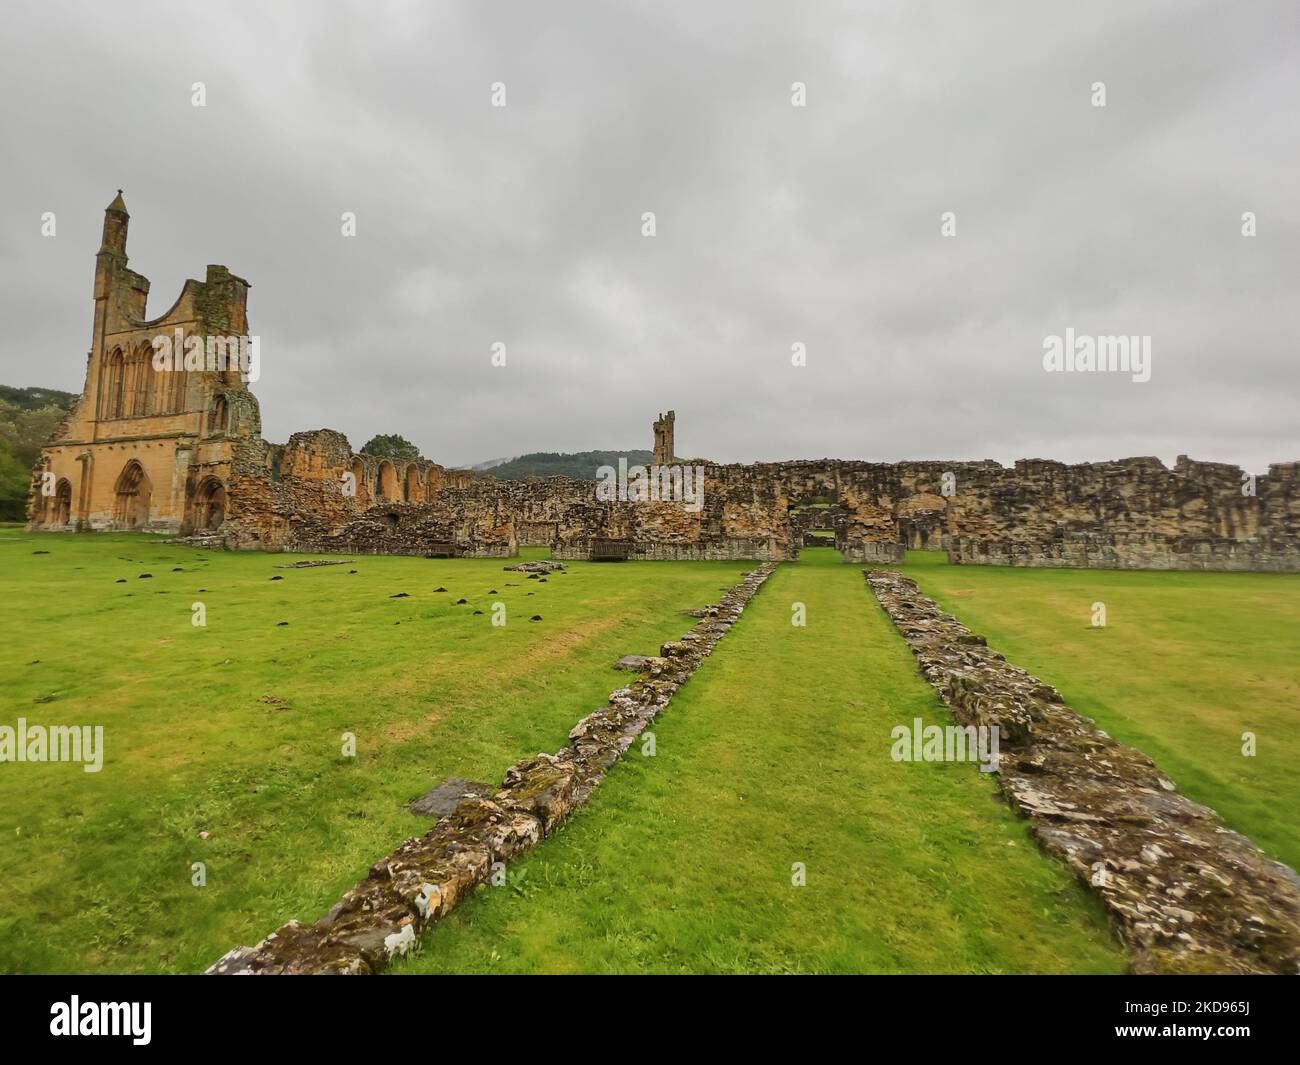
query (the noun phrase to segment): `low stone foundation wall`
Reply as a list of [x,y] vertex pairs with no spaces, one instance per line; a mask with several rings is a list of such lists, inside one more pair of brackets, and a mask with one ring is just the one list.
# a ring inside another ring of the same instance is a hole
[[901,543],[872,541],[850,541],[838,545],[845,561],[858,564],[873,563],[903,562],[905,558],[905,549]]
[[1065,704],[1058,692],[989,649],[983,640],[918,592],[915,582],[892,571],[868,570],[868,583],[918,660],[920,669],[963,725],[999,727],[1000,744],[999,784],[1011,807],[1032,821],[1034,834],[1045,851],[1064,862],[1100,896],[1139,973],[1300,973],[1300,877],[1288,867],[1267,857],[1251,841],[1227,828],[1215,812],[1186,799],[1146,756],[1115,741]]
[[[744,561],[767,562],[787,560],[787,555],[770,539],[736,539],[732,538],[717,543],[706,542],[629,540],[629,559],[651,561]],[[593,549],[591,540],[557,541],[551,545],[551,557],[566,560],[587,560],[592,558]]]
[[612,693],[608,704],[582,719],[570,733],[570,744],[554,755],[540,754],[511,766],[493,799],[467,798],[420,839],[411,839],[371,867],[368,878],[354,886],[328,913],[311,925],[292,920],[254,947],[235,948],[207,970],[208,974],[365,974],[381,971],[393,956],[405,953],[423,930],[489,881],[494,863],[507,863],[555,831],[577,807],[583,806],[606,773],[712,651],[774,569],[774,564],[763,564],[726,593],[681,640],[663,645],[660,656],[646,660],[636,681]]

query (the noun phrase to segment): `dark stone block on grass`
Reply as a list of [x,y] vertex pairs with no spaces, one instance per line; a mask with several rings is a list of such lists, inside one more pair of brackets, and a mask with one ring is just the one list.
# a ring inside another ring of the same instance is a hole
[[453,776],[445,779],[442,783],[419,799],[410,803],[408,808],[412,814],[423,817],[446,818],[465,798],[490,798],[495,790],[488,785]]
[[620,658],[615,664],[614,668],[617,669],[632,672],[637,672],[641,670],[649,660],[647,656],[632,654],[628,654]]

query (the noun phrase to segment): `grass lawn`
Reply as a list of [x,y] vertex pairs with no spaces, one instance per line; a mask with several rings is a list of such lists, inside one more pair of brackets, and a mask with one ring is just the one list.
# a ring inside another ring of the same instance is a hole
[[[1300,868],[1300,634],[1300,574],[1156,572],[1017,568],[951,565],[941,553],[909,552],[906,570],[923,590],[1015,663],[1058,687],[1068,702],[1116,738],[1149,754],[1188,796],[1217,810],[1227,823],[1294,868]],[[1257,755],[1243,757],[1243,732],[1256,735]],[[1093,603],[1105,604],[1106,627],[1092,626]]]
[[[562,747],[569,729],[624,679],[611,665],[623,653],[651,653],[695,623],[678,612],[713,602],[745,569],[744,563],[576,563],[545,582],[502,571],[509,560],[444,560],[359,556],[354,564],[303,570],[276,569],[301,555],[193,551],[147,535],[26,534],[13,527],[0,532],[0,724],[103,725],[106,756],[99,774],[69,763],[0,763],[0,970],[9,972],[198,971],[235,945],[254,942],[289,918],[314,919],[400,841],[429,827],[403,806],[451,774],[494,783],[519,757]],[[207,886],[191,886],[191,862],[206,864]],[[341,756],[343,732],[356,734],[357,757]],[[195,602],[206,604],[206,628],[190,624]],[[490,625],[496,601],[507,604],[506,626]]]
[[[1098,907],[1064,869],[1039,853],[1021,822],[996,798],[994,782],[970,764],[899,764],[889,760],[891,726],[921,717],[931,724],[951,721],[871,595],[857,566],[843,565],[833,549],[819,547],[777,570],[715,653],[654,723],[655,757],[634,746],[565,829],[509,870],[505,886],[484,889],[426,936],[418,955],[396,966],[395,972],[1117,972],[1126,966]],[[790,624],[795,601],[806,605],[807,627]],[[792,885],[792,864],[805,863],[806,887]]]

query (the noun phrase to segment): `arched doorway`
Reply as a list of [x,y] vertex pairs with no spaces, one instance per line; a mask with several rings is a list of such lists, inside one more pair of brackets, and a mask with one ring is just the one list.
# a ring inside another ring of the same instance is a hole
[[133,530],[148,523],[151,494],[151,482],[140,463],[133,459],[125,466],[116,483],[115,490],[114,521],[120,527]]
[[221,481],[214,477],[208,477],[200,485],[195,495],[193,528],[197,532],[217,530],[224,521],[226,506],[226,490]]
[[51,523],[56,526],[65,527],[71,522],[72,487],[70,481],[65,478],[58,481],[54,498],[51,519]]

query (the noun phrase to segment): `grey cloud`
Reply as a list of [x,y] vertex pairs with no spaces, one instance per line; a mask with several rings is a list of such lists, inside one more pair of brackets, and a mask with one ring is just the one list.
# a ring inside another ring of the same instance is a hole
[[[1289,0],[1244,4],[1022,2],[831,4],[822,3],[26,4],[10,12],[0,51],[0,140],[7,146],[0,234],[1,306],[10,337],[0,363],[3,382],[79,389],[90,330],[90,282],[103,208],[121,185],[132,213],[130,259],[153,283],[151,309],[162,310],[211,261],[249,278],[252,328],[263,336],[264,377],[257,387],[269,438],[323,425],[343,429],[357,447],[375,432],[401,432],[451,465],[528,451],[647,446],[654,413],[675,406],[680,449],[720,460],[837,456],[872,459],[1056,457],[1068,461],[1184,453],[1253,467],[1300,457],[1295,431],[1300,221],[1294,107],[1300,96],[1300,28]],[[1045,375],[1040,366],[1043,336],[1069,328],[1092,333],[1151,333],[1153,380]],[[1258,212],[1260,236],[1239,236],[1241,211]],[[1088,106],[1091,82],[1107,82],[1108,108]],[[957,211],[958,237],[939,237],[939,215]],[[789,106],[791,82],[808,84],[808,108]],[[58,212],[57,239],[38,234],[44,210]],[[641,212],[656,211],[659,236],[639,236]],[[790,367],[791,342],[807,342],[809,366]],[[493,341],[508,344],[508,368],[488,365]],[[339,215],[357,212],[358,237],[340,237]],[[207,83],[208,107],[190,107],[190,83]],[[506,83],[509,107],[489,107],[492,82]]]

